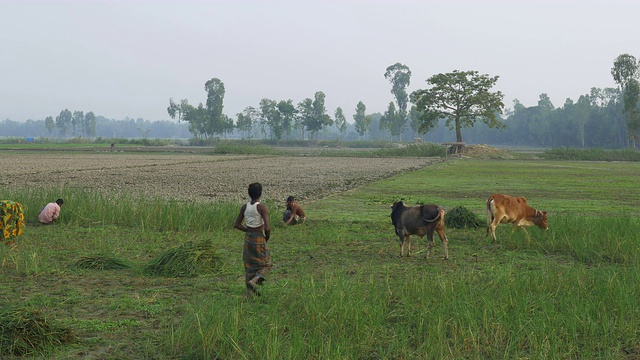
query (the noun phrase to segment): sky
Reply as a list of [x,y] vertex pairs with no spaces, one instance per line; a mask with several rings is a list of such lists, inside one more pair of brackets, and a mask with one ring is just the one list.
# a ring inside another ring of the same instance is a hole
[[387,67],[396,63],[407,65],[412,74],[408,92],[427,88],[426,79],[439,73],[473,70],[499,78],[494,90],[503,92],[505,106],[512,109],[514,98],[526,106],[535,106],[541,93],[547,93],[555,107],[561,107],[567,98],[576,100],[594,88],[616,87],[610,72],[616,56],[627,53],[640,58],[640,0],[504,0],[500,1],[464,0],[153,0],[70,0],[66,1],[0,0],[0,120],[24,121],[58,115],[62,109],[89,112],[112,119],[170,120],[167,109],[171,97],[177,102],[186,98],[193,106],[206,102],[205,82],[216,77],[225,84],[224,113],[233,118],[247,107],[258,107],[261,99],[303,101],[321,90],[326,96],[326,112],[332,117],[339,106],[351,124],[357,103],[363,101],[369,113],[384,112],[393,99],[390,82],[383,77]]

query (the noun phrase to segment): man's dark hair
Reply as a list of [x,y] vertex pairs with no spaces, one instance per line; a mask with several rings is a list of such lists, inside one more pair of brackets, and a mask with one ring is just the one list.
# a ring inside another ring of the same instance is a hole
[[249,185],[248,192],[249,196],[253,199],[255,199],[261,197],[262,191],[262,185],[259,183],[253,183]]
[[289,196],[287,199],[287,202],[291,202],[295,201],[294,197],[293,196]]
[[60,198],[56,200],[56,202],[58,205],[62,205],[64,203],[63,199]]

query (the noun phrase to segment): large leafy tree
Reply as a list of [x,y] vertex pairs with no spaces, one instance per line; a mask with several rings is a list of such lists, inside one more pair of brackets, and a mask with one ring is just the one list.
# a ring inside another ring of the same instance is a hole
[[614,80],[620,87],[622,91],[623,105],[623,111],[627,126],[628,135],[631,140],[633,148],[636,148],[636,144],[640,131],[640,112],[638,109],[638,104],[640,101],[640,85],[638,78],[640,71],[640,62],[634,56],[627,54],[622,54],[615,59],[613,67],[611,71]]
[[253,126],[256,122],[258,117],[258,112],[255,108],[251,107],[246,107],[242,113],[238,113],[237,116],[236,128],[241,132],[246,132],[248,135],[248,139],[251,140],[251,136],[253,128]]
[[477,121],[481,121],[491,128],[504,127],[499,116],[503,111],[504,105],[502,101],[504,96],[500,91],[491,92],[491,90],[498,80],[498,76],[492,77],[486,74],[480,74],[476,71],[460,71],[454,70],[453,72],[437,74],[426,80],[430,88],[415,91],[411,94],[413,103],[422,114],[422,129],[436,119],[445,119],[447,127],[451,130],[455,129],[457,142],[463,142],[461,130],[464,127],[473,127]]
[[181,122],[180,121],[184,119],[184,115],[186,111],[189,107],[188,101],[186,99],[182,99],[179,104],[175,103],[171,97],[170,100],[170,104],[168,108],[167,107],[167,111],[171,118],[175,120],[177,119],[179,124]]
[[291,134],[291,131],[294,125],[295,117],[297,111],[295,105],[293,104],[293,100],[289,99],[290,100],[282,100],[278,102],[277,106],[277,110],[280,116],[281,120],[282,127],[288,138]]
[[[392,85],[391,92],[396,100],[396,109],[393,116],[385,116],[381,121],[381,126],[389,131],[393,136],[397,135],[400,136],[407,122],[407,107],[409,99],[409,96],[406,90],[410,84],[411,72],[407,66],[400,63],[397,63],[387,67],[384,76]],[[390,106],[388,110],[391,110]]]
[[361,101],[359,101],[356,107],[356,111],[353,116],[355,129],[360,136],[362,138],[369,129],[371,124],[371,117],[366,116],[366,108],[365,104]]
[[56,124],[55,123],[52,116],[49,116],[45,118],[45,126],[49,134],[53,134],[53,132],[55,129]]

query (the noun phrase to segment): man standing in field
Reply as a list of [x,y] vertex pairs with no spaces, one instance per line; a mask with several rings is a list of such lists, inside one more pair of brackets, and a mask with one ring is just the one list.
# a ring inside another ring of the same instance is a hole
[[287,208],[283,214],[283,220],[286,225],[294,225],[303,223],[306,219],[306,215],[304,211],[301,207],[295,200],[294,196],[289,196],[287,199]]
[[60,214],[61,206],[64,202],[63,199],[57,199],[56,202],[48,203],[41,211],[39,215],[39,221],[43,224],[52,224],[56,220],[57,220]]
[[243,250],[243,257],[245,272],[245,281],[247,289],[247,297],[251,297],[254,293],[259,295],[256,287],[264,281],[271,267],[271,262],[270,253],[267,244],[270,237],[270,221],[267,207],[260,203],[262,191],[262,185],[258,183],[249,184],[248,193],[251,199],[250,201],[242,205],[240,212],[235,221],[234,227],[246,233]]

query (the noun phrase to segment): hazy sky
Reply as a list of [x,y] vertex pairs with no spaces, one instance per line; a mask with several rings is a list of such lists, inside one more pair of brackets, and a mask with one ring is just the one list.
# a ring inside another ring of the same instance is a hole
[[257,107],[261,99],[302,101],[320,91],[325,92],[327,113],[333,117],[336,107],[342,107],[349,123],[359,100],[367,106],[367,113],[384,112],[393,97],[384,73],[388,66],[399,62],[409,67],[412,73],[409,92],[426,87],[425,80],[434,74],[459,70],[473,70],[499,77],[496,88],[505,94],[504,104],[509,108],[517,97],[525,106],[536,105],[540,93],[547,93],[556,107],[562,107],[566,98],[576,99],[594,87],[615,87],[610,72],[615,57],[626,52],[640,58],[640,0],[473,1],[389,0],[253,0],[192,0],[64,1],[0,0],[0,119],[22,120],[55,117],[63,109],[84,111],[114,119],[141,118],[154,121],[170,119],[166,110],[170,98],[188,100],[193,106],[206,101],[205,81],[218,77],[225,85],[224,113],[233,118],[247,106]]

